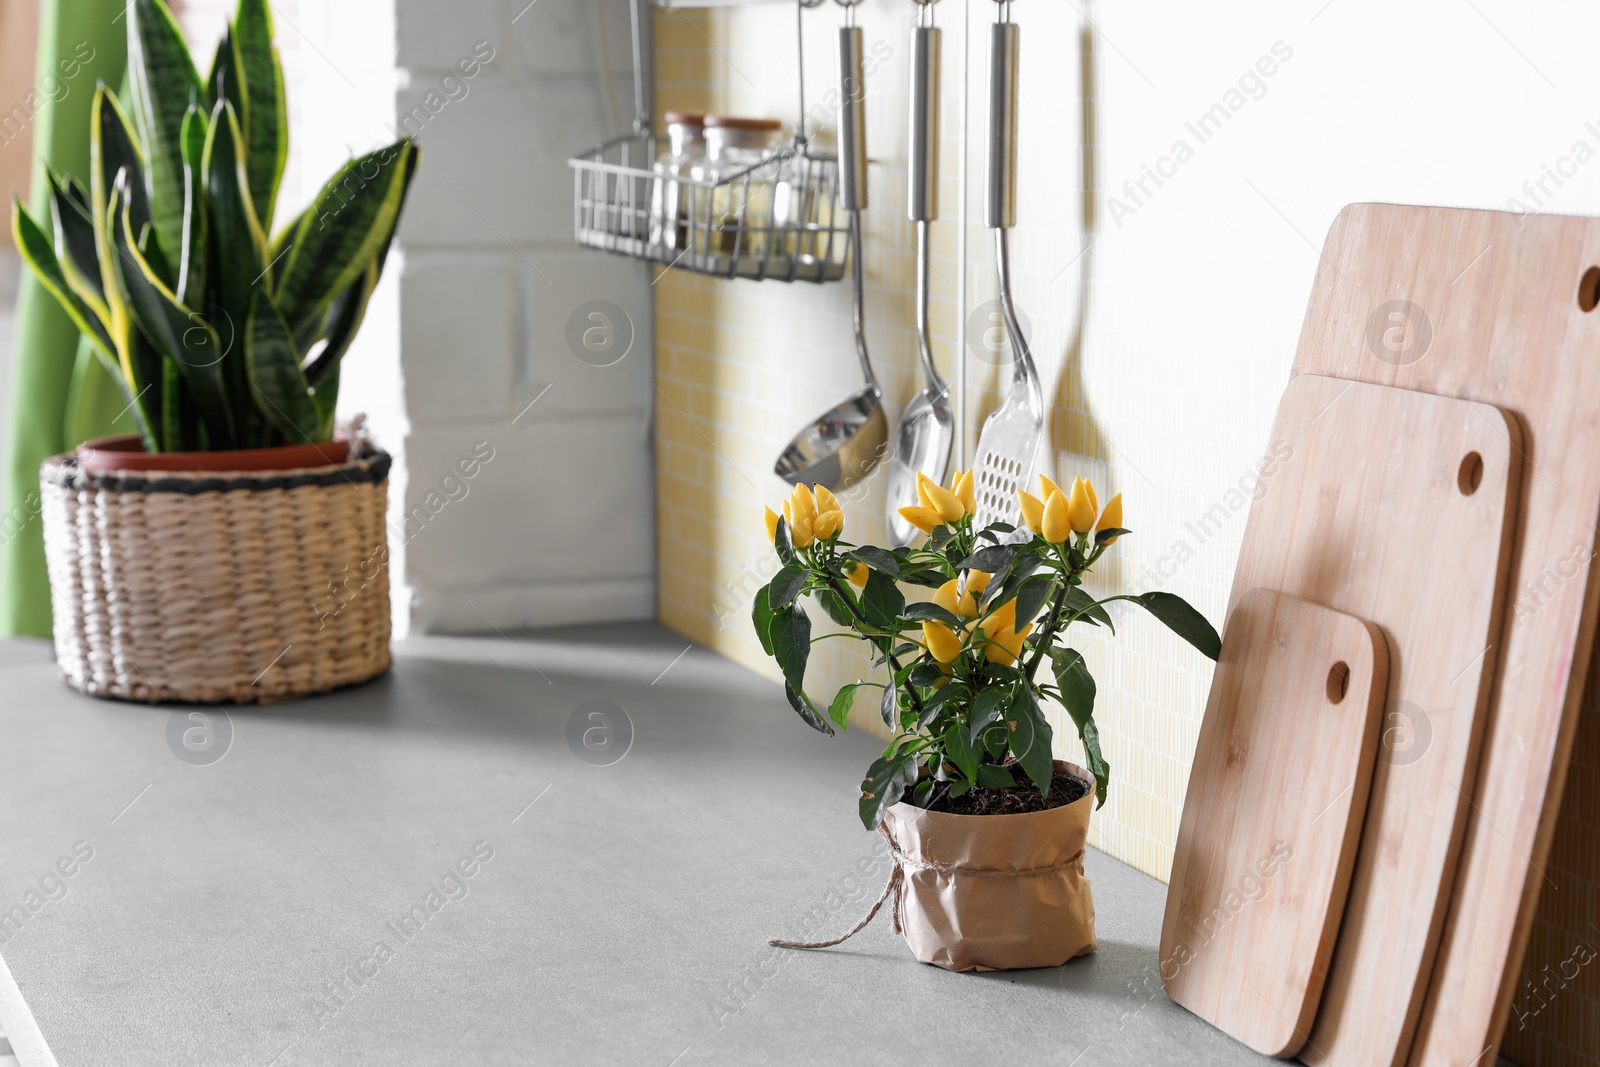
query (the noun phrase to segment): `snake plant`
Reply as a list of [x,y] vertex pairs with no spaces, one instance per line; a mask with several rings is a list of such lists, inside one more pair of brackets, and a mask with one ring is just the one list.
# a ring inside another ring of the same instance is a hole
[[89,183],[47,170],[49,216],[36,219],[17,201],[12,215],[16,246],[44,287],[54,295],[119,381],[147,452],[256,448],[330,440],[342,357],[356,335],[380,275],[420,153],[408,138],[350,161],[325,184],[309,207],[269,239],[289,142],[283,76],[275,48],[268,0],[242,0],[203,80],[178,27],[162,0],[127,0],[129,88],[125,102],[102,84],[93,98]]

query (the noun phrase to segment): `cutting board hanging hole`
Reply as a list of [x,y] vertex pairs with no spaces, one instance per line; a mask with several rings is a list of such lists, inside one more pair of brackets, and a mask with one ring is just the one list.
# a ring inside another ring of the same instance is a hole
[[1338,661],[1333,664],[1329,672],[1326,683],[1326,695],[1330,704],[1337,705],[1343,701],[1348,692],[1351,678],[1351,672],[1348,664],[1342,661]]
[[1458,472],[1458,487],[1463,495],[1470,496],[1476,492],[1482,482],[1484,470],[1482,457],[1477,451],[1468,453],[1463,459]]
[[1581,310],[1586,313],[1594,310],[1596,306],[1600,304],[1600,266],[1590,266],[1581,278],[1577,300]]

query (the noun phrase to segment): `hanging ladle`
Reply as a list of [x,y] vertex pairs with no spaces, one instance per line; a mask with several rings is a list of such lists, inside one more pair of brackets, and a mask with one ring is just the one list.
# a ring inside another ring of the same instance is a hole
[[894,546],[909,545],[920,531],[900,515],[897,509],[915,501],[918,472],[942,485],[949,462],[954,431],[948,383],[939,375],[933,359],[929,326],[930,222],[938,217],[940,48],[942,32],[933,25],[934,0],[915,0],[920,6],[917,26],[913,29],[911,59],[912,63],[908,217],[916,226],[917,262],[915,309],[919,352],[926,385],[907,403],[896,431],[890,461],[887,497],[888,526]]
[[846,10],[846,24],[839,32],[842,109],[840,121],[840,204],[850,215],[854,337],[865,386],[817,418],[786,447],[775,464],[775,474],[792,484],[821,484],[837,491],[849,488],[867,476],[877,464],[887,443],[888,429],[882,406],[882,392],[872,367],[865,336],[864,305],[864,250],[862,240],[861,212],[868,206],[865,113],[864,49],[862,29],[854,25],[854,6],[860,0],[837,0]]

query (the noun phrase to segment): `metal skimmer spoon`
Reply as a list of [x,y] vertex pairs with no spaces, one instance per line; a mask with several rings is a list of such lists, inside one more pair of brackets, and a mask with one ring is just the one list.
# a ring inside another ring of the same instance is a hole
[[919,22],[925,16],[930,24],[914,27],[912,42],[912,104],[908,217],[916,224],[917,258],[916,326],[922,366],[927,385],[906,405],[896,432],[890,460],[887,497],[887,518],[891,541],[896,547],[910,544],[920,531],[898,514],[898,507],[916,502],[916,477],[919,472],[942,484],[948,467],[954,431],[948,384],[940,376],[934,363],[929,333],[930,222],[937,217],[940,59],[941,31],[931,25],[933,8],[932,0],[920,0]]
[[[867,161],[865,141],[865,91],[862,30],[851,23],[840,29],[839,46],[843,104],[840,132],[840,203],[849,212],[853,263],[853,323],[856,348],[866,386],[816,419],[789,444],[775,463],[775,473],[790,484],[819,483],[837,491],[851,487],[873,471],[885,448],[889,432],[882,406],[882,392],[871,365],[864,329],[864,251],[862,241],[861,213],[867,206]],[[854,5],[847,7],[847,22],[854,23]]]
[[974,463],[978,525],[999,521],[1020,524],[1021,516],[1016,493],[1031,475],[1043,432],[1043,402],[1040,381],[1013,307],[1007,231],[1016,223],[1017,87],[1019,27],[1009,21],[1009,1],[1000,3],[1000,21],[991,26],[989,145],[986,211],[986,226],[996,231],[996,252],[1001,312],[1014,356],[1012,381],[1004,402],[985,420]]

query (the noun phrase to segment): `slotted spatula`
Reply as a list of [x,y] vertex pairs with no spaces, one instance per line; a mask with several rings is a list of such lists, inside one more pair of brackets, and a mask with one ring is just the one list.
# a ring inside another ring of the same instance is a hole
[[1016,494],[1033,474],[1035,459],[1043,434],[1043,397],[1036,368],[1019,325],[1012,301],[1008,231],[1016,222],[1017,68],[1020,38],[1018,25],[1009,22],[1009,3],[1001,3],[1000,21],[991,26],[989,138],[986,225],[996,233],[996,253],[1001,311],[1014,359],[1012,379],[1005,401],[985,420],[974,462],[978,526],[1000,521],[1019,524],[1022,516]]

